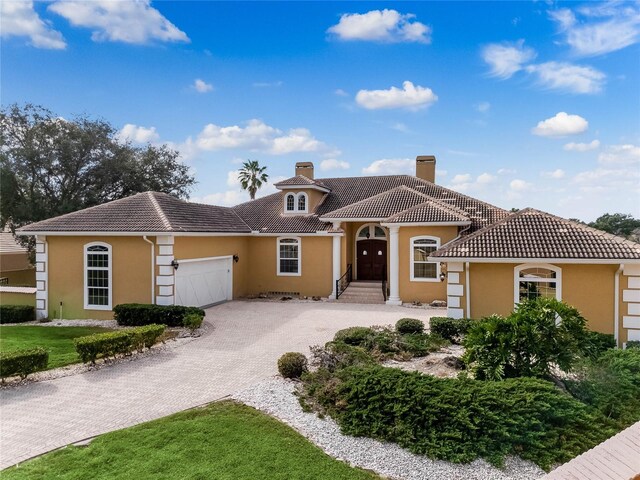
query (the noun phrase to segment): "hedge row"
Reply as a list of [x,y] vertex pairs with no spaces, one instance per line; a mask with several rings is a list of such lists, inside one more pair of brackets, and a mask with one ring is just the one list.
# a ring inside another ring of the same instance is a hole
[[21,323],[35,320],[35,309],[33,306],[21,305],[0,305],[0,323]]
[[115,356],[119,354],[128,354],[134,351],[149,348],[156,343],[157,339],[162,335],[165,329],[165,325],[158,325],[153,324],[145,326],[129,329],[86,336],[74,339],[76,350],[82,361],[85,363],[89,362],[94,363],[97,358],[106,358]]
[[454,343],[460,343],[461,339],[465,336],[475,321],[471,319],[456,319],[449,317],[432,317],[430,320],[430,331],[432,334],[436,334]]
[[154,324],[162,324],[171,327],[182,327],[184,318],[190,314],[197,314],[204,317],[205,313],[202,309],[196,307],[174,306],[165,306],[149,304],[140,304],[133,303],[129,304],[121,304],[114,307],[114,317],[118,324],[124,326],[138,326]]
[[43,348],[37,348],[20,350],[5,352],[0,352],[0,377],[3,379],[7,377],[18,376],[24,379],[31,373],[46,369],[48,362],[49,352]]

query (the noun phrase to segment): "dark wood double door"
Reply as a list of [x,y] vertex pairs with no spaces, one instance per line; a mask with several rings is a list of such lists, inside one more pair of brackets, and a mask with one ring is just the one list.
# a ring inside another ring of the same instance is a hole
[[387,262],[387,242],[384,240],[368,239],[366,240],[360,240],[356,242],[357,246],[357,280],[382,280],[384,276]]

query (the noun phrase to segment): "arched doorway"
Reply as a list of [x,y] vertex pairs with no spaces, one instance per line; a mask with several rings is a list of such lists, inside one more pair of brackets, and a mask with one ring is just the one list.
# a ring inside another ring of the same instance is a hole
[[387,238],[386,231],[380,225],[372,224],[366,224],[359,228],[356,234],[356,276],[358,280],[382,280],[386,272],[387,258]]

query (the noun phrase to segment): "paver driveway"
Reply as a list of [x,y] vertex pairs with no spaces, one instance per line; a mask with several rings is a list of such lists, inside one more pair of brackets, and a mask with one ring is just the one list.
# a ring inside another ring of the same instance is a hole
[[299,351],[308,353],[308,345],[327,342],[336,331],[347,326],[391,324],[406,315],[425,320],[441,311],[384,306],[331,303],[287,303],[234,301],[207,310],[206,320],[212,327],[207,334],[192,342],[147,358],[81,374],[1,391],[0,446],[0,468],[4,468],[44,452],[100,434],[154,419],[221,398],[277,373],[276,360],[285,351]]

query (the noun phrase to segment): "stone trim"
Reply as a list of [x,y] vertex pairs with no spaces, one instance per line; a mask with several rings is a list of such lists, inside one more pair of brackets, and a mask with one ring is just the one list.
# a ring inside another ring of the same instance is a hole
[[[624,265],[623,274],[627,279],[627,288],[623,290],[622,298],[623,304],[626,303],[626,308],[622,307],[622,328],[627,330],[627,341],[640,341],[640,265]],[[624,315],[625,309],[629,315]]]
[[174,240],[173,236],[168,235],[166,236],[159,236],[155,239],[158,250],[158,255],[156,255],[156,264],[157,268],[156,283],[156,292],[155,303],[159,305],[173,305],[175,301],[174,297],[175,293],[174,284],[175,286],[175,270],[171,263],[175,259],[173,250]]
[[462,298],[465,292],[465,287],[460,281],[461,273],[464,272],[464,264],[460,263],[447,263],[446,271],[447,285],[447,316],[458,319],[465,317],[465,310],[462,305]]
[[36,310],[36,317],[38,320],[43,319],[48,317],[48,247],[45,236],[36,236]]

